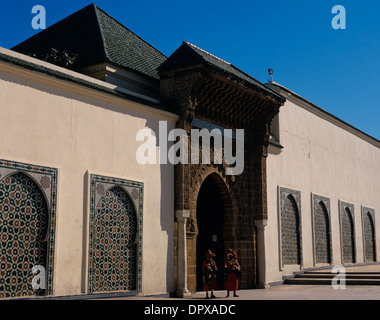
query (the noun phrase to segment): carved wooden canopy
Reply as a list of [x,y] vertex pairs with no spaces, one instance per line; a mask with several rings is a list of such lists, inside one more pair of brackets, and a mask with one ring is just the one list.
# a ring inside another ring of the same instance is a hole
[[258,81],[243,72],[229,63],[218,58],[185,41],[158,69],[161,80],[161,97],[164,104],[174,112],[181,115],[183,123],[178,126],[187,128],[184,122],[191,123],[193,116],[229,128],[244,129],[251,132],[267,131],[269,125],[273,118],[278,113],[280,106],[284,104],[285,99]]

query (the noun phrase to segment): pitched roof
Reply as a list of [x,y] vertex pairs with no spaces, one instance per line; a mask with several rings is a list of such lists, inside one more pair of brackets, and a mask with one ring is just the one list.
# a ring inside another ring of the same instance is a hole
[[284,98],[254,78],[250,76],[233,65],[190,43],[185,41],[158,69],[160,75],[161,74],[178,69],[204,64],[208,65],[224,74],[228,75],[229,77],[233,77],[239,81],[242,81],[246,84],[262,92],[268,93],[273,96],[278,100],[282,101]]
[[71,68],[75,70],[88,66],[104,62],[109,62],[116,65],[152,78],[158,79],[157,67],[165,61],[167,57],[95,5],[91,4],[84,8],[12,48],[15,51],[26,54],[33,54],[39,58],[50,52],[52,48],[62,52],[64,51],[78,56]]

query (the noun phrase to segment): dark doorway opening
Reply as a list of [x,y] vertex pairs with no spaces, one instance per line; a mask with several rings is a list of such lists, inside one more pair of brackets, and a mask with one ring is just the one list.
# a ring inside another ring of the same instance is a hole
[[218,271],[217,277],[218,289],[224,289],[223,269],[224,265],[224,254],[225,248],[223,235],[224,219],[224,207],[222,195],[217,183],[218,176],[214,177],[214,173],[205,179],[199,191],[197,202],[197,223],[199,232],[197,238],[197,284],[196,288],[198,292],[203,290],[202,273],[202,266],[204,259],[204,254],[209,250],[216,254],[214,261],[216,262]]

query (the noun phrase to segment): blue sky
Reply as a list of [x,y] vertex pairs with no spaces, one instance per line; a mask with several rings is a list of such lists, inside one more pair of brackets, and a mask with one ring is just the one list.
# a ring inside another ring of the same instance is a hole
[[[380,140],[380,1],[334,0],[307,1],[295,0],[248,1],[200,0],[185,1],[145,0],[136,1],[97,0],[89,1],[77,0],[55,1],[21,0],[2,2],[0,12],[0,46],[10,48],[38,32],[31,27],[32,16],[31,10],[34,5],[43,5],[46,10],[47,27],[93,2],[98,6],[155,47],[168,56],[184,41],[188,41],[231,63],[262,82],[267,82],[267,68],[274,68],[274,80],[352,125]],[[330,24],[334,16],[331,11],[335,5],[343,5],[346,10],[346,30],[334,30]]]

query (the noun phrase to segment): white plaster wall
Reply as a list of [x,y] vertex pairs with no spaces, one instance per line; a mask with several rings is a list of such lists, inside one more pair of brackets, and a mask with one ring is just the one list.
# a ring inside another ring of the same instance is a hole
[[136,151],[141,142],[136,142],[136,132],[143,128],[151,128],[158,134],[158,120],[168,120],[169,130],[175,126],[175,116],[141,106],[137,104],[53,78],[0,62],[0,112],[1,116],[0,135],[0,158],[10,160],[59,168],[54,283],[54,295],[78,294],[83,292],[86,266],[86,238],[84,234],[86,227],[86,172],[144,182],[143,242],[143,251],[142,294],[164,293],[174,291],[173,274],[174,270],[173,251],[174,169],[172,165],[139,165],[136,160]]
[[377,256],[380,257],[380,163],[380,148],[373,145],[331,122],[313,113],[289,100],[279,109],[280,143],[285,147],[280,154],[269,153],[267,164],[268,188],[268,224],[265,230],[267,281],[272,282],[281,281],[283,276],[292,275],[294,271],[300,270],[300,266],[286,266],[280,271],[278,208],[278,186],[301,190],[302,256],[302,268],[314,268],[322,265],[314,265],[313,252],[312,209],[312,193],[330,198],[333,266],[341,263],[339,200],[345,201],[354,204],[354,218],[356,241],[357,263],[364,262],[361,209],[362,205],[374,208],[376,213],[377,251]]

